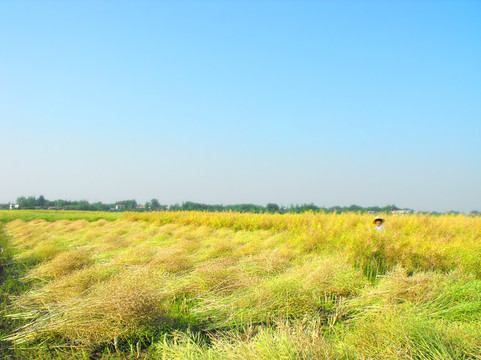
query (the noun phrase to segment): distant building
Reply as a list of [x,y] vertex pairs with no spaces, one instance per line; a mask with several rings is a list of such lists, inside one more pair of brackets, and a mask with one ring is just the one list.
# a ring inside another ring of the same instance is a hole
[[125,205],[119,204],[118,203],[115,207],[116,210],[123,210],[125,209]]
[[10,210],[17,209],[19,209],[19,204],[17,203],[13,204],[12,202],[10,205]]
[[145,209],[145,205],[138,205],[137,209],[138,208],[141,209]]
[[409,214],[413,213],[413,211],[408,209],[403,209],[405,210],[393,210],[392,209],[391,214],[395,214],[400,215]]

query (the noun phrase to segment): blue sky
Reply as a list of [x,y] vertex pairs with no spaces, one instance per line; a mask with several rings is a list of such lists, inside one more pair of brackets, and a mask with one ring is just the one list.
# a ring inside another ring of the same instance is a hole
[[188,200],[210,203],[315,203],[322,206],[395,204],[420,210],[481,210],[481,2],[473,1],[104,1],[1,1],[0,6],[0,124],[1,162],[0,202],[13,201],[19,195],[44,195],[49,199],[63,198],[107,201],[134,198],[141,202],[157,198],[163,203],[177,203]]

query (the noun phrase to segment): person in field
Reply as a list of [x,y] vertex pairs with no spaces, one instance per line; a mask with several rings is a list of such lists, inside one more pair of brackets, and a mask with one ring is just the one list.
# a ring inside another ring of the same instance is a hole
[[376,226],[375,225],[375,230],[380,231],[384,229],[384,225],[383,224],[385,220],[384,219],[380,217],[376,217],[373,222]]

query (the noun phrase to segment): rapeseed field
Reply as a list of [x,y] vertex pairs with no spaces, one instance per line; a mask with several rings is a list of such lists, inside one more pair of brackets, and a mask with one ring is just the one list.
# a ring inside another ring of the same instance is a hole
[[0,234],[2,282],[1,347],[3,357],[30,359],[300,359],[481,359],[481,218],[461,215],[386,215],[386,230],[374,231],[373,215],[353,213],[257,214],[184,212],[127,213],[11,212],[0,212],[4,224]]

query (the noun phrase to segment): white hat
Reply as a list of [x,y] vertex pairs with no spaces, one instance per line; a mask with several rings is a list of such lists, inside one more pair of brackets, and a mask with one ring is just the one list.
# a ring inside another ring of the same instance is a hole
[[382,223],[386,220],[380,217],[381,216],[376,216],[373,222],[374,223],[376,223],[376,221],[380,220]]

